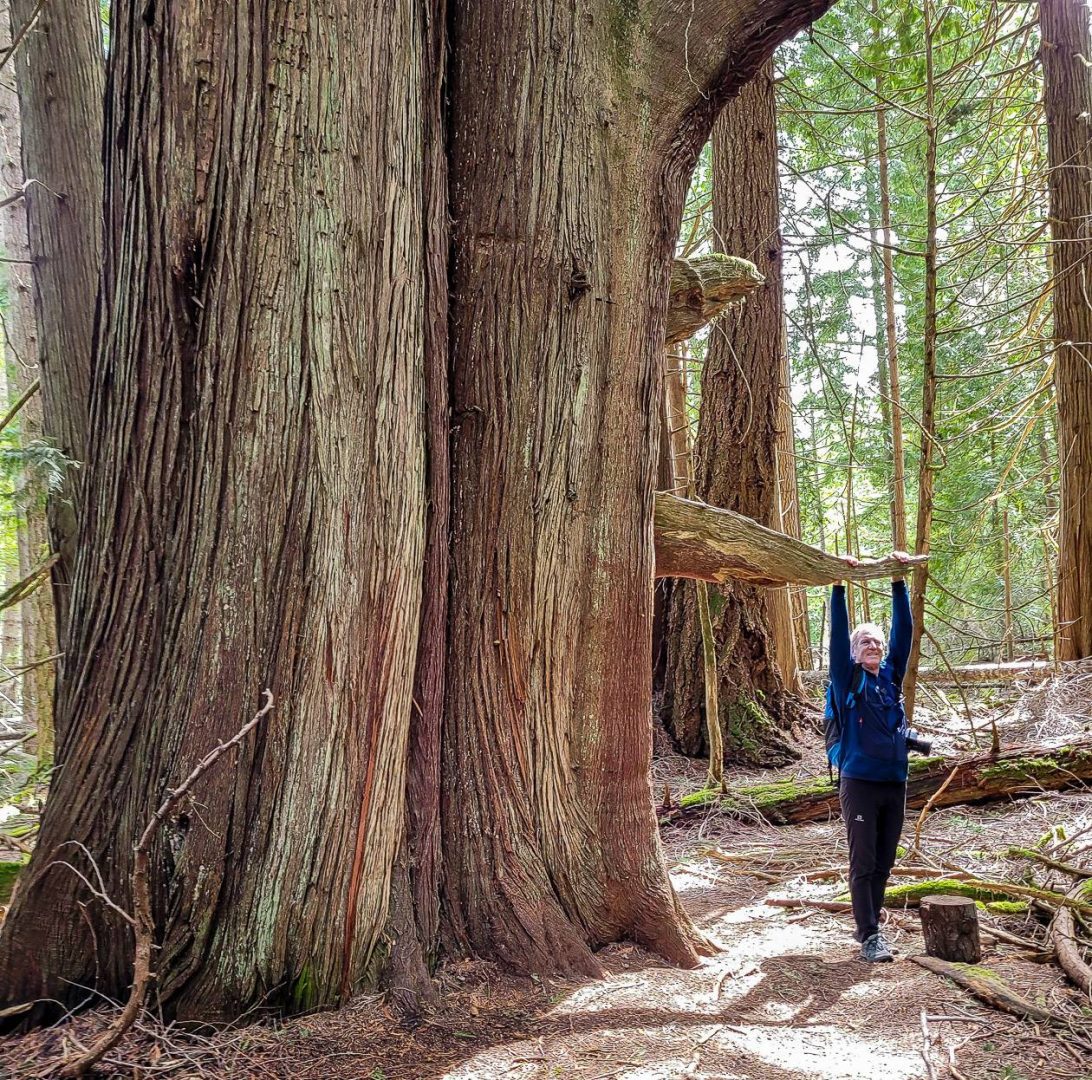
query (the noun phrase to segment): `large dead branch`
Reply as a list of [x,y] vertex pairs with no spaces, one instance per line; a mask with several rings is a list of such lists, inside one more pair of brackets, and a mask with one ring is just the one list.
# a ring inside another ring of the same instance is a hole
[[721,314],[732,302],[755,290],[765,280],[754,264],[742,258],[718,253],[673,259],[668,310],[666,321],[666,344],[670,346],[691,337]]
[[734,512],[657,491],[655,509],[656,573],[658,577],[694,578],[717,583],[736,578],[761,585],[778,586],[786,584],[824,585],[843,580],[859,581],[889,577],[906,571],[908,567],[925,561],[925,557],[914,557],[906,564],[893,558],[863,561],[851,568],[845,561]]
[[[989,753],[950,759],[936,758],[913,762],[907,786],[907,809],[922,809],[935,794],[934,807],[990,801],[1047,790],[1056,790],[1092,781],[1092,738],[1063,747],[1049,748],[1027,746],[1006,750],[995,756]],[[840,812],[837,789],[824,777],[807,784],[791,781],[738,788],[726,794],[705,790],[682,798],[675,815],[706,808],[716,808],[731,813],[753,816],[756,812],[773,824],[794,824],[808,821],[834,819]]]
[[996,1009],[1030,1020],[1061,1026],[1068,1026],[1068,1021],[1050,1011],[1030,1002],[1014,991],[998,976],[987,969],[973,965],[951,962],[925,955],[916,955],[910,958],[923,967],[949,979],[970,992],[978,999]]

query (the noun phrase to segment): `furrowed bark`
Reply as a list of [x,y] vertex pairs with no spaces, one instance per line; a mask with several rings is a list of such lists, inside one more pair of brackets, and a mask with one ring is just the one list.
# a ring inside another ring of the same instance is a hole
[[319,1],[245,13],[205,0],[193,4],[114,9],[107,189],[110,194],[100,343],[93,375],[87,498],[72,605],[70,673],[58,704],[71,738],[43,816],[41,839],[0,934],[2,1003],[79,1001],[90,986],[114,998],[125,996],[133,961],[129,927],[91,898],[74,873],[46,860],[60,844],[83,843],[115,901],[128,907],[134,843],[151,811],[209,747],[231,735],[268,685],[279,703],[275,715],[240,755],[238,769],[206,778],[199,801],[180,809],[158,834],[150,855],[159,1003],[167,1017],[230,1020],[259,1005],[298,1009],[333,1005],[374,980],[392,865],[402,833],[406,745],[419,618],[424,525],[423,374],[422,12],[409,1],[365,9]]
[[[38,340],[25,199],[17,198],[2,209],[3,250],[11,261],[6,265],[7,305],[2,322],[10,401],[14,401],[39,379]],[[50,761],[54,747],[53,702],[54,662],[38,663],[56,654],[56,625],[50,588],[39,588],[21,605],[21,665],[39,664],[20,679],[23,715],[29,727],[37,732],[33,745],[42,760]],[[18,530],[19,578],[25,578],[50,555],[50,541],[45,509],[45,485],[31,474]],[[8,82],[0,83],[0,189],[10,198],[23,184],[21,121],[18,95]],[[19,411],[19,444],[25,449],[44,440],[41,393],[30,397]],[[5,49],[10,45],[10,4],[0,2],[0,26]]]
[[447,173],[443,134],[446,39],[446,0],[429,0],[426,45],[422,55],[422,101],[424,109],[425,285],[424,353],[426,481],[427,510],[422,583],[422,605],[409,732],[406,798],[406,838],[392,877],[390,955],[384,978],[397,1008],[413,1014],[435,999],[429,972],[439,949],[441,853],[440,803],[441,797],[441,735],[443,715],[449,570],[450,488],[450,409],[448,397],[448,250]]
[[1054,380],[1057,402],[1060,491],[1057,596],[1059,627],[1058,657],[1064,661],[1092,656],[1092,497],[1092,365],[1092,235],[1088,229],[1092,214],[1092,135],[1087,118],[1092,114],[1092,86],[1087,65],[1092,49],[1086,6],[1081,0],[1040,0],[1039,9],[1048,148],[1054,328]]
[[[743,306],[720,321],[710,339],[702,377],[701,407],[695,450],[695,494],[707,502],[743,513],[770,527],[780,528],[776,458],[783,366],[783,321],[775,111],[772,62],[768,63],[719,116],[713,132],[713,216],[716,241],[730,251],[745,251],[755,259],[763,285]],[[717,671],[717,718],[728,759],[775,763],[793,759],[797,755],[786,735],[805,711],[805,703],[787,688],[776,659],[770,592],[735,579],[709,590]],[[701,625],[694,587],[675,588],[669,618],[668,663],[664,686],[664,723],[680,748],[691,754],[709,753],[706,681]],[[783,621],[788,622],[782,595]]]
[[652,589],[652,466],[672,248],[689,172],[719,104],[761,66],[776,42],[820,13],[824,3],[658,4],[642,18],[603,1],[578,16],[564,4],[548,3],[504,12],[480,5],[453,10],[450,116],[455,134],[452,146],[453,545],[443,811],[448,935],[452,943],[523,970],[595,971],[594,947],[627,936],[681,963],[694,963],[697,934],[677,906],[663,867],[648,790]]
[[[13,36],[33,22],[15,53],[14,64],[22,116],[22,161],[27,185],[25,198],[33,272],[44,433],[70,460],[85,462],[91,363],[103,241],[103,179],[102,146],[105,67],[99,0],[10,0],[10,17]],[[72,578],[74,573],[82,472],[72,468],[61,488],[49,499],[48,514],[53,546],[63,556],[54,570],[54,602],[60,648],[64,649]],[[57,731],[59,757],[63,758],[66,731]],[[58,664],[58,676],[64,678],[64,660]]]

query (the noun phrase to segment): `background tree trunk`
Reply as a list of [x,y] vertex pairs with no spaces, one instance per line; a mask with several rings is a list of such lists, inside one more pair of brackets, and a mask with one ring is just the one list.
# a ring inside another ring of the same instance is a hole
[[[99,0],[9,0],[13,35],[35,20],[14,56],[22,120],[23,171],[29,183],[25,197],[33,271],[44,433],[71,460],[84,462],[95,313],[102,251],[104,51]],[[74,569],[81,470],[71,469],[62,488],[49,499],[48,514],[53,546],[62,556],[53,573],[58,642],[64,650],[70,588]],[[63,757],[66,732],[58,730],[59,756]],[[56,672],[62,681],[66,670],[63,657]]]
[[[14,261],[7,263],[7,305],[3,318],[4,351],[11,399],[17,399],[39,378],[38,347],[25,201],[17,199],[3,208],[1,226],[5,256]],[[25,721],[38,733],[33,743],[37,753],[47,762],[52,756],[54,743],[53,718],[54,664],[42,663],[19,679]],[[21,122],[18,96],[11,84],[10,72],[0,75],[0,190],[10,194],[23,184]],[[23,665],[38,663],[56,653],[56,626],[50,589],[42,586],[20,605],[22,649],[20,658]],[[24,578],[47,558],[51,549],[46,518],[44,485],[32,483],[19,528],[19,577]],[[19,437],[24,449],[43,440],[41,393],[28,400],[19,413]],[[6,49],[10,45],[8,0],[0,0],[0,32]]]
[[[782,383],[778,406],[776,458],[779,529],[795,539],[801,539],[801,527],[796,469],[797,459],[791,392],[791,381],[786,336],[782,335]],[[811,669],[810,634],[806,590],[799,586],[790,586],[769,595],[782,598],[779,606],[784,615],[775,614],[774,623],[775,640],[774,655],[786,687],[795,693],[803,693],[798,674],[801,668]]]
[[[938,191],[937,163],[938,123],[936,114],[933,36],[935,28],[932,0],[924,0],[923,11],[926,93],[925,109],[926,143],[926,173],[925,177],[926,223],[924,262],[924,307],[922,397],[918,483],[918,500],[915,535],[915,554],[927,556],[931,547],[935,484],[934,462],[937,436],[936,409],[937,383]],[[911,610],[915,631],[903,685],[906,714],[912,720],[916,695],[917,673],[920,662],[929,565],[922,563],[913,570],[910,591]],[[893,365],[890,369],[894,377],[896,369]]]
[[[704,501],[745,514],[768,526],[780,528],[776,457],[782,377],[782,316],[776,124],[771,62],[722,113],[714,129],[714,232],[725,250],[751,258],[766,281],[740,311],[731,313],[714,326],[706,359],[696,453],[695,493]],[[787,690],[775,659],[769,595],[763,588],[735,582],[709,588],[719,670],[719,703],[728,759],[779,763],[797,756],[786,735],[805,705]],[[693,588],[673,590],[663,708],[665,723],[681,750],[692,755],[706,752],[701,635]]]
[[[168,1016],[229,1019],[260,1002],[303,1008],[334,1004],[374,977],[375,949],[386,921],[391,866],[402,831],[406,743],[419,616],[423,549],[423,370],[422,12],[409,2],[370,11],[323,2],[297,4],[281,22],[209,1],[193,5],[114,9],[108,172],[109,209],[100,346],[95,366],[87,498],[72,605],[70,673],[57,704],[72,736],[44,813],[41,837],[0,937],[0,984],[5,1005],[44,997],[71,1003],[93,986],[116,998],[130,982],[130,929],[94,900],[57,854],[90,873],[80,842],[99,866],[110,896],[127,906],[132,844],[166,791],[254,712],[263,686],[276,695],[275,714],[230,765],[205,778],[192,806],[167,824],[152,850],[159,1000]],[[388,73],[384,93],[375,93],[375,72]]]
[[1057,402],[1060,493],[1057,590],[1059,626],[1059,659],[1068,660],[1092,656],[1092,394],[1092,273],[1092,78],[1086,65],[1092,53],[1087,4],[1080,0],[1042,0],[1039,4],[1049,167],[1050,217],[1053,241],[1054,378]]

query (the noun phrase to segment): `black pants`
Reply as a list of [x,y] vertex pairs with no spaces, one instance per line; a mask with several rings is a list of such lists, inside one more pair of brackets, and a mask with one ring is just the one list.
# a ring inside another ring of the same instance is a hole
[[904,817],[906,792],[906,783],[861,780],[842,777],[840,787],[840,800],[848,838],[850,872],[849,881],[857,941],[862,941],[878,931],[879,915],[889,874],[895,860]]

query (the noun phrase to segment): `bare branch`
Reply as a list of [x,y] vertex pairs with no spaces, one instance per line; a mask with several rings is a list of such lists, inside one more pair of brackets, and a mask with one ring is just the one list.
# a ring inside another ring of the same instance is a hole
[[150,871],[150,848],[156,832],[173,810],[196,783],[227,751],[240,745],[245,738],[272,710],[274,702],[272,691],[264,689],[264,706],[231,739],[218,745],[204,757],[176,789],[170,791],[145,827],[134,849],[134,864],[131,877],[134,911],[133,923],[135,940],[134,977],[129,997],[122,1011],[109,1028],[94,1044],[61,1070],[60,1077],[71,1078],[82,1076],[108,1053],[134,1023],[144,1003],[148,987],[155,977],[152,967],[154,927],[151,906]]

